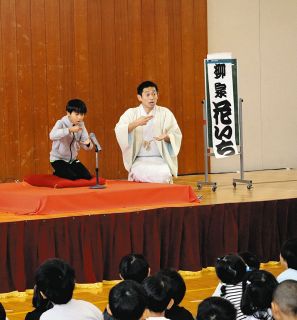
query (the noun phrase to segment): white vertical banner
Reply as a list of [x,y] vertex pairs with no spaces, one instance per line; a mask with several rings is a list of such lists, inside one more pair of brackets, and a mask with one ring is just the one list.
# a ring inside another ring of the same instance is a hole
[[214,154],[216,158],[222,158],[237,154],[238,154],[236,143],[235,120],[235,105],[233,87],[233,83],[232,62],[236,59],[215,59],[211,60],[206,60],[208,80],[208,86],[209,94],[208,99],[212,128],[212,145]]

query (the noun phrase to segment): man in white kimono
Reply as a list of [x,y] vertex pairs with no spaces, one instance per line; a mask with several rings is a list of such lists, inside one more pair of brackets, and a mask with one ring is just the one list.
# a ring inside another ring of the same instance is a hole
[[156,84],[149,81],[145,81],[138,86],[137,91],[138,100],[142,103],[137,107],[128,109],[121,117],[115,128],[116,137],[122,152],[124,165],[129,174],[127,179],[131,181],[163,183],[172,183],[172,176],[177,176],[178,165],[177,162],[177,156],[180,149],[182,137],[181,131],[173,114],[169,109],[157,105],[158,95],[158,88]]

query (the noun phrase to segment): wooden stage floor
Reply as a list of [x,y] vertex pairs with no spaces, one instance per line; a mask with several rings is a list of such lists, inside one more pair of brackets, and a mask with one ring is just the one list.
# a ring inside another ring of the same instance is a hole
[[238,184],[235,190],[232,184],[233,178],[239,178],[240,174],[236,173],[210,174],[209,177],[209,181],[217,182],[218,188],[214,193],[209,186],[205,186],[200,190],[197,189],[197,181],[204,181],[204,175],[193,175],[181,176],[176,179],[174,183],[190,185],[193,187],[196,194],[202,197],[200,205],[205,205],[227,203],[250,202],[270,200],[281,199],[286,199],[297,198],[297,169],[279,169],[277,170],[270,170],[246,172],[244,175],[244,179],[253,181],[253,188],[250,190],[247,189],[245,184]]

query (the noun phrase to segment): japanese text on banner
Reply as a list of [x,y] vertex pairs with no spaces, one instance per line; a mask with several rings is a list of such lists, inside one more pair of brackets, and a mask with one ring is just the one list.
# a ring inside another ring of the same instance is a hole
[[236,143],[235,126],[234,98],[233,91],[232,64],[225,61],[216,60],[214,63],[208,63],[209,93],[209,100],[211,113],[212,125],[213,153],[214,152],[216,158],[221,158],[233,155],[238,154]]

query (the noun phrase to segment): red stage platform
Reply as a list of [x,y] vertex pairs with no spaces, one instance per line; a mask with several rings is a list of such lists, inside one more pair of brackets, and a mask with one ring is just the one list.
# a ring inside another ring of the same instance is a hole
[[[34,286],[34,271],[47,258],[58,257],[67,261],[75,268],[77,283],[91,283],[118,278],[118,265],[124,255],[131,252],[142,253],[148,260],[153,274],[161,268],[171,267],[180,270],[195,271],[213,265],[217,257],[230,252],[250,251],[256,254],[262,262],[279,259],[280,246],[286,239],[297,237],[297,180],[292,182],[258,183],[254,190],[240,189],[234,191],[232,186],[221,186],[215,193],[206,188],[201,191],[205,199],[199,204],[190,186],[131,183],[122,181],[107,181],[107,188],[103,190],[91,190],[87,188],[63,189],[37,188],[23,183],[15,184],[0,184],[0,280],[0,293],[17,290],[21,291]],[[221,199],[222,203],[205,203],[207,197],[212,197],[214,201]],[[275,191],[270,199],[264,199],[271,187]],[[279,199],[280,190],[286,189],[283,194],[285,198]],[[242,203],[243,194],[250,200]],[[293,173],[285,171],[291,177]],[[256,197],[257,193],[263,197]]]
[[39,215],[69,213],[73,214],[78,213],[88,213],[97,212],[101,210],[121,209],[126,210],[129,208],[141,207],[164,207],[176,204],[181,206],[191,203],[198,203],[197,198],[191,186],[161,184],[153,183],[141,183],[122,181],[106,180],[106,189],[92,189],[86,187],[59,189],[43,187],[38,187],[32,186],[25,182],[0,184],[0,213],[12,213],[22,215]]

